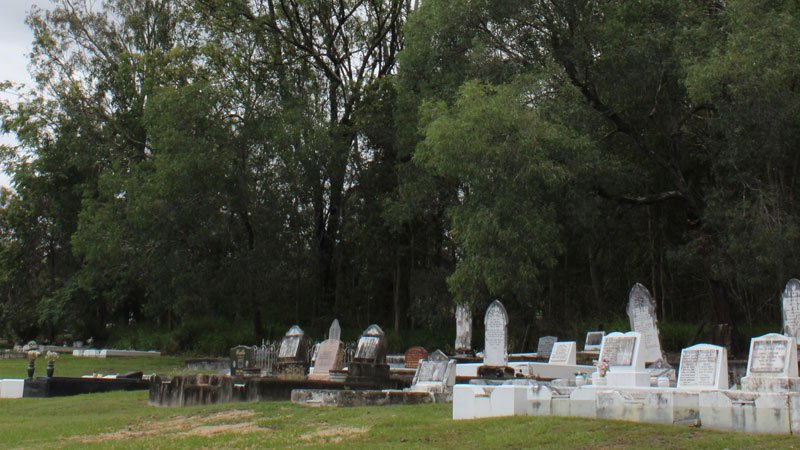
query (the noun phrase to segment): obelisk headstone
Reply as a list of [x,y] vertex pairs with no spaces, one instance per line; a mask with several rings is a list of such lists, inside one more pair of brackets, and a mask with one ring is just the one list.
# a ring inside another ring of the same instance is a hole
[[787,283],[781,297],[784,335],[795,338],[796,343],[800,340],[800,280],[794,279],[790,279]]
[[334,319],[330,326],[328,335],[328,339],[339,340],[341,340],[341,329],[339,324],[338,319]]
[[639,332],[642,336],[642,347],[645,363],[652,363],[663,360],[663,356],[660,344],[656,315],[656,304],[649,292],[643,285],[637,283],[632,288],[629,295],[629,302],[627,308],[627,313],[629,317],[632,331]]

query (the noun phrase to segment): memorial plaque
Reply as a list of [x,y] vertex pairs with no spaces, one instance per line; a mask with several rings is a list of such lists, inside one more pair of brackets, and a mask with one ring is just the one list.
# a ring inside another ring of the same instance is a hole
[[490,304],[487,310],[485,317],[485,335],[484,366],[501,367],[506,366],[508,362],[507,353],[507,333],[508,315],[503,305],[497,299]]
[[800,281],[796,279],[791,279],[786,285],[781,298],[784,333],[788,336],[793,337],[797,340],[800,338]]
[[681,355],[678,385],[680,387],[696,387],[700,386],[713,387],[716,385],[718,376],[717,369],[722,352],[718,349],[684,349]]
[[429,355],[426,349],[417,346],[409,348],[405,353],[405,368],[417,368],[420,360],[427,359]]
[[245,346],[238,346],[230,349],[230,354],[231,374],[234,375],[239,374],[242,369],[250,369],[255,367],[255,351],[253,347]]
[[606,336],[604,340],[600,358],[606,361],[610,367],[617,366],[631,366],[633,363],[633,359],[636,342],[636,336]]
[[339,371],[343,369],[343,362],[342,341],[335,339],[328,339],[320,345],[315,364],[312,371],[312,374],[318,376],[323,376],[328,374],[331,370],[335,370]]
[[649,292],[643,285],[637,283],[631,290],[629,296],[629,301],[627,309],[632,331],[639,332],[642,336],[642,341],[641,343],[645,361],[647,363],[659,361],[663,358],[659,338],[656,315],[656,304]]
[[329,329],[328,335],[328,339],[339,340],[341,340],[341,329],[339,324],[338,319],[334,319]]
[[750,357],[750,372],[755,373],[783,373],[786,367],[789,348],[789,342],[786,340],[766,340],[754,340]]
[[557,337],[553,336],[544,336],[539,338],[537,349],[537,355],[542,358],[549,358],[552,352],[554,346],[558,339]]
[[457,352],[467,353],[471,350],[472,334],[472,315],[471,311],[467,306],[461,305],[456,305],[456,323],[457,327],[456,334],[455,348]]
[[569,342],[556,342],[553,347],[551,355],[548,363],[556,365],[576,365],[576,342]]

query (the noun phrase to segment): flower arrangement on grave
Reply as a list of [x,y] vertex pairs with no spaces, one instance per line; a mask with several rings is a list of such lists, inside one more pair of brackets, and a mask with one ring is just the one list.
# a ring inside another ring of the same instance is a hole
[[46,354],[46,359],[48,363],[46,370],[47,376],[48,378],[52,378],[54,370],[54,362],[58,359],[59,355],[58,353],[49,350]]
[[27,368],[28,378],[32,380],[35,369],[35,361],[40,355],[40,351],[32,350],[27,352],[28,359],[29,363]]
[[601,377],[605,377],[609,369],[609,365],[607,361],[608,360],[603,360],[598,364],[597,368],[598,374]]

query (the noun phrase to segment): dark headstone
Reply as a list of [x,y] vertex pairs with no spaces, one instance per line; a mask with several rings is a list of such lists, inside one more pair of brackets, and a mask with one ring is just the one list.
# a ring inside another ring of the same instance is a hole
[[387,346],[384,333],[378,325],[371,325],[362,335],[359,340],[355,355],[348,368],[348,375],[347,380],[354,382],[379,382],[389,378],[389,367],[386,363],[386,350]]
[[241,375],[246,370],[255,369],[255,351],[253,347],[239,345],[241,346],[233,347],[230,351],[230,359],[231,375]]
[[295,325],[290,328],[282,340],[276,362],[276,375],[282,378],[304,378],[308,372],[309,365],[308,342],[303,331],[300,327]]

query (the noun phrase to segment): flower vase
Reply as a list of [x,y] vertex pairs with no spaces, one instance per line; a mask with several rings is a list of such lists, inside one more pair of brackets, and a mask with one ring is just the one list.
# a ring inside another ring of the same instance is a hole
[[33,379],[33,377],[35,370],[35,366],[33,361],[29,361],[28,367],[27,370],[27,374],[29,379]]
[[54,369],[54,363],[51,361],[50,363],[49,361],[46,370],[46,372],[47,378],[51,378],[53,377]]

